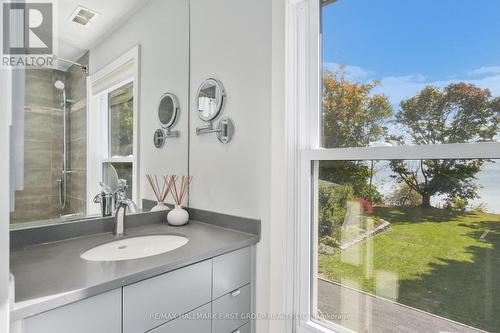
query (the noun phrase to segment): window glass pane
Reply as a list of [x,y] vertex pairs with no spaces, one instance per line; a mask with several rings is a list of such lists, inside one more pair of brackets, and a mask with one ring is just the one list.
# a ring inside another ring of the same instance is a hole
[[333,161],[319,162],[319,180],[315,190],[318,207],[315,259],[314,302],[313,317],[326,326],[336,324],[358,332],[476,332],[480,329],[491,332],[500,332],[500,194],[500,160],[455,160]]
[[329,148],[389,145],[417,145],[457,143],[499,140],[500,100],[500,43],[492,42],[500,39],[500,20],[496,17],[500,9],[500,1],[494,0],[459,2],[452,0],[431,0],[411,1],[389,0],[376,1],[354,0],[322,0],[323,92],[322,145]]
[[131,156],[133,153],[133,84],[129,83],[115,90],[109,94],[109,149],[110,157],[120,157]]
[[133,192],[132,181],[132,163],[130,162],[126,162],[122,163],[112,162],[114,163],[110,163],[114,168],[116,171],[117,176],[118,174],[118,179],[122,179],[126,180],[128,187],[126,191],[127,197],[127,198],[132,199]]

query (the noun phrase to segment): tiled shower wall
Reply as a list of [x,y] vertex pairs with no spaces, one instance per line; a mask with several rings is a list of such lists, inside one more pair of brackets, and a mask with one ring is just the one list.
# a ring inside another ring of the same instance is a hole
[[[15,192],[15,211],[11,213],[11,223],[51,218],[53,216],[58,216],[61,212],[57,205],[57,188],[56,179],[59,175],[62,163],[62,116],[60,106],[60,96],[54,88],[54,81],[59,80],[64,80],[65,73],[61,71],[42,69],[26,69],[24,121],[24,183],[23,190]],[[59,173],[55,173],[58,167]]]
[[[15,191],[15,210],[11,212],[10,221],[14,223],[58,218],[62,215],[85,212],[86,164],[86,77],[79,67],[73,66],[67,71],[44,69],[26,69],[26,83],[24,115],[24,183],[23,190]],[[57,179],[61,178],[63,154],[63,122],[60,92],[53,87],[56,80],[65,81],[67,98],[76,101],[72,104],[68,104],[69,116],[68,126],[69,132],[69,166],[74,172],[68,176],[68,196],[66,208],[62,209],[59,205]],[[78,61],[88,64],[88,53]]]

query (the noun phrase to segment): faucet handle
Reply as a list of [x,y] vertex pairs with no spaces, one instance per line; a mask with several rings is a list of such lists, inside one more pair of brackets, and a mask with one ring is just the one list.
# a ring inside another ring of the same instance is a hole
[[116,191],[114,193],[115,200],[116,202],[123,201],[127,199],[126,194],[126,189],[128,188],[127,183],[125,179],[119,179],[118,182],[118,187]]

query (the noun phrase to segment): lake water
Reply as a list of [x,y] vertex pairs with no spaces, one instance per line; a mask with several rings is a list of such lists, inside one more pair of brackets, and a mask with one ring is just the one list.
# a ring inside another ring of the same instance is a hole
[[[500,178],[500,160],[494,160],[497,162],[489,162],[484,165],[481,172],[476,175],[477,183],[479,187],[478,193],[481,198],[470,201],[471,205],[476,206],[483,204],[485,205],[488,212],[496,213],[500,214],[500,186],[499,182]],[[387,161],[378,161],[375,166],[376,172],[374,176],[374,184],[383,195],[388,195],[393,192],[396,187],[396,180],[390,176],[394,174],[393,173]],[[442,204],[443,200],[443,196],[434,196],[431,201],[434,206],[438,206]]]

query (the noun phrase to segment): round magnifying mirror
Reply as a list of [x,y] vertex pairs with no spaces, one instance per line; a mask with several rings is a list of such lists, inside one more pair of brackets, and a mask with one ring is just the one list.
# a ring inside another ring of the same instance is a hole
[[158,107],[158,115],[160,124],[164,128],[170,128],[175,122],[177,117],[178,111],[178,102],[176,96],[167,92],[166,94],[162,95]]
[[215,79],[206,79],[200,86],[198,90],[196,99],[197,105],[198,115],[202,120],[206,121],[210,121],[217,117],[221,111],[223,107],[225,100],[225,91],[223,86],[221,82]]

